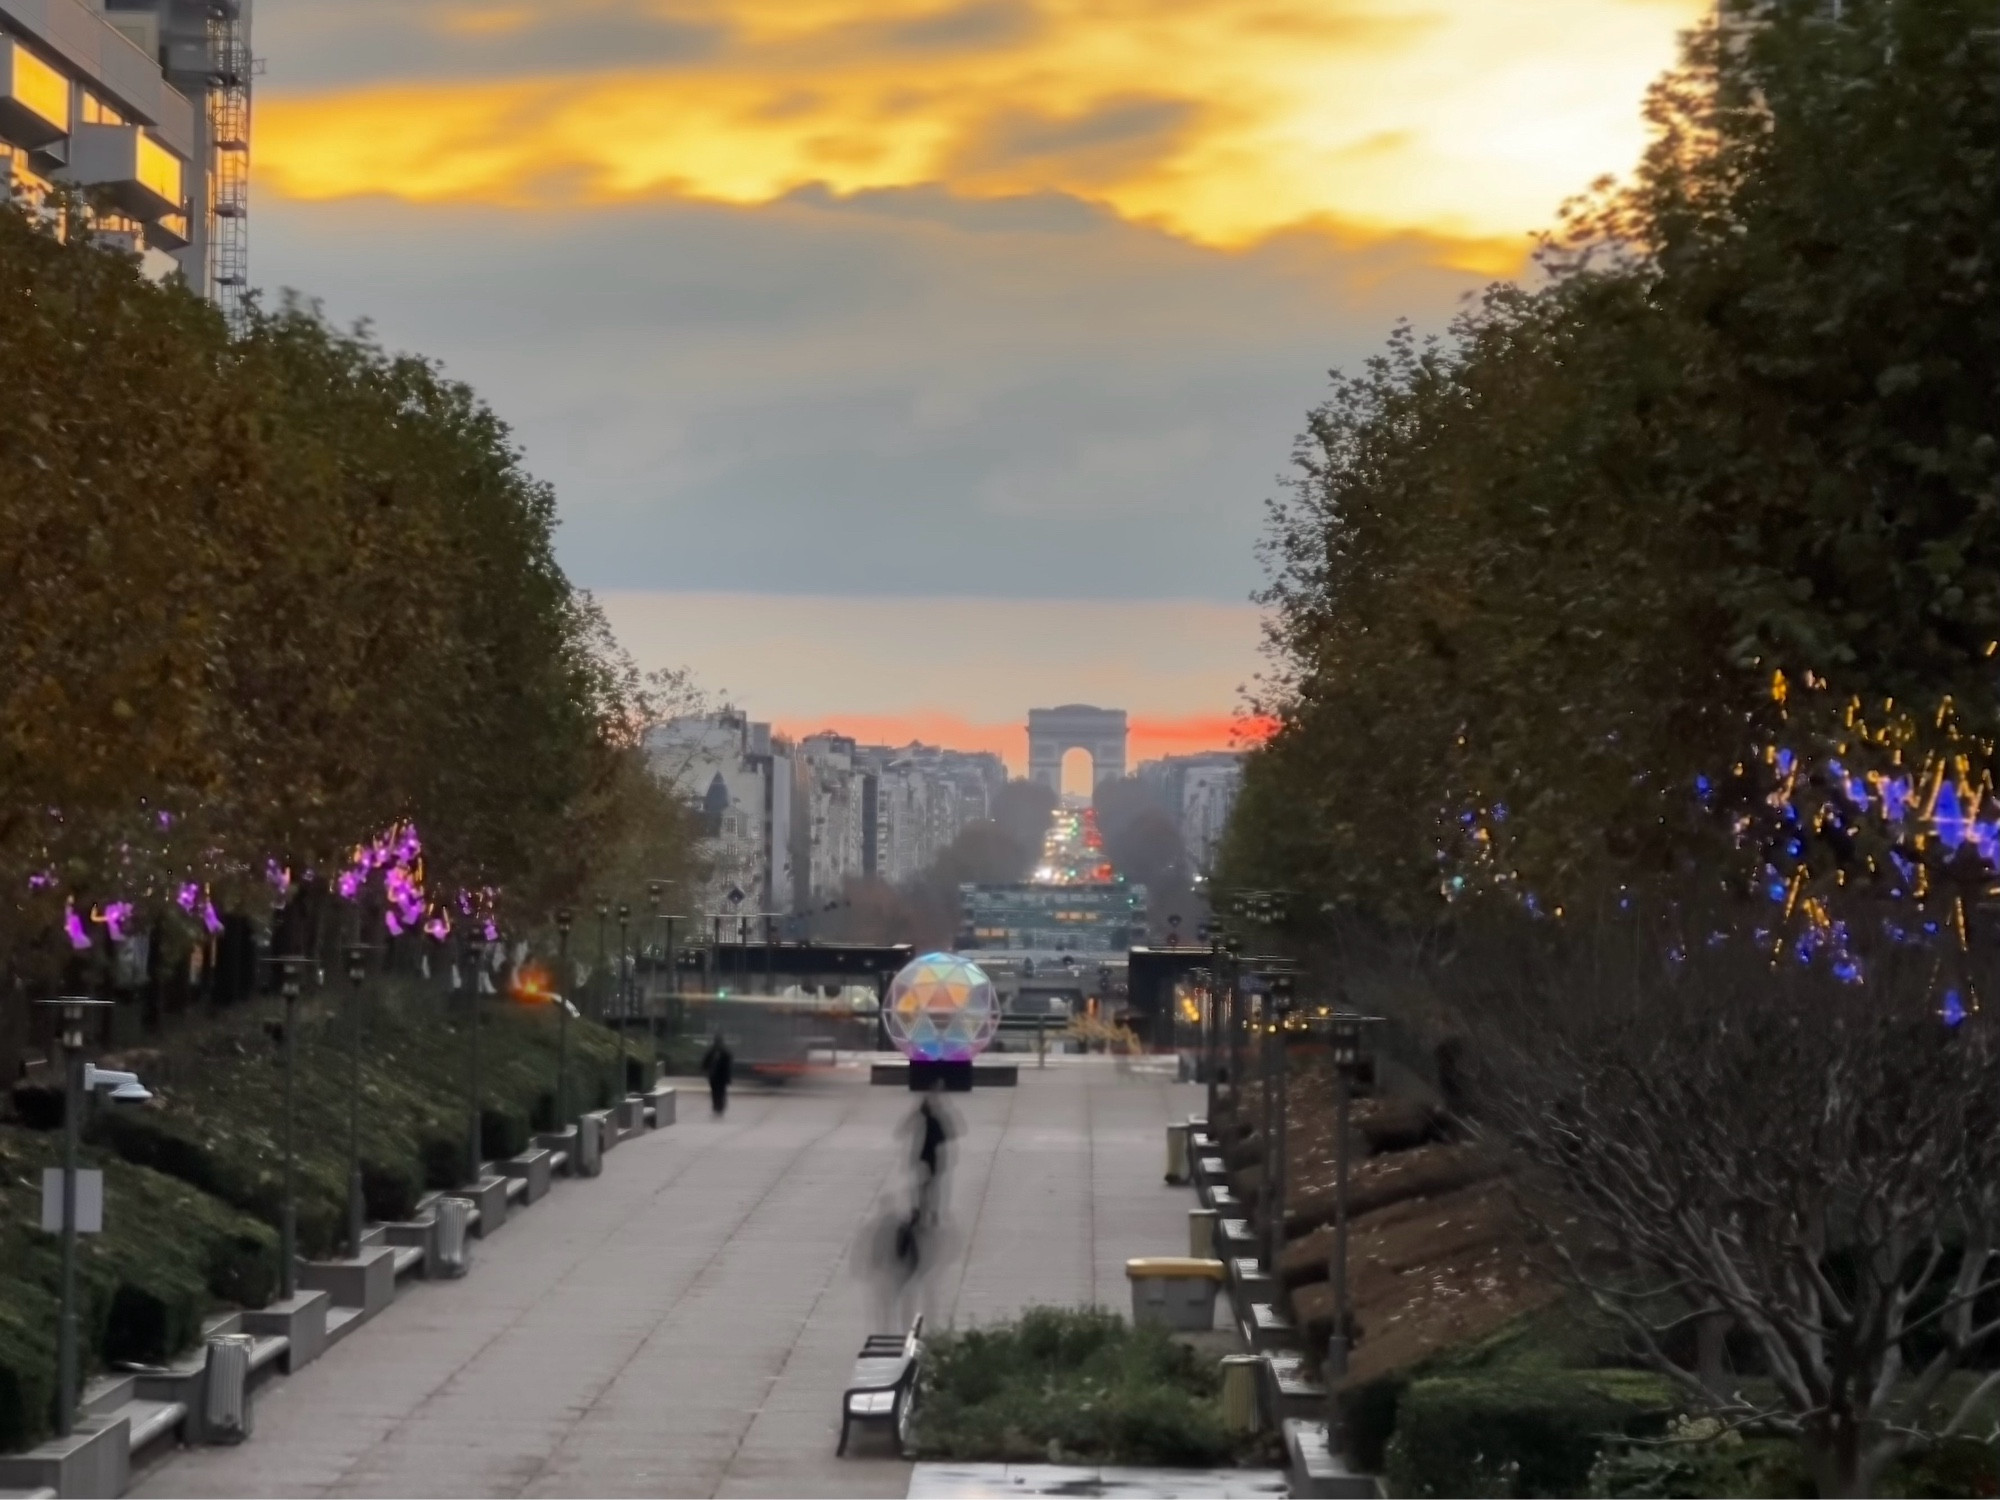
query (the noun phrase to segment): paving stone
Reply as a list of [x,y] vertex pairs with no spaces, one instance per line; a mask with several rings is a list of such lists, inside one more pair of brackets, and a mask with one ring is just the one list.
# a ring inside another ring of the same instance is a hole
[[[721,1122],[705,1115],[630,1139],[596,1179],[563,1179],[486,1246],[467,1279],[410,1284],[389,1309],[298,1374],[260,1391],[254,1440],[237,1448],[188,1450],[143,1475],[137,1495],[751,1495],[904,1496],[910,1464],[834,1457],[840,1389],[880,1302],[852,1253],[908,1190],[910,1141],[899,1129],[914,1104],[907,1093],[868,1086],[864,1064],[820,1083],[738,1091]],[[1021,1071],[1018,1088],[951,1097],[964,1130],[948,1185],[946,1241],[924,1296],[937,1323],[990,1321],[1037,1302],[1123,1304],[1128,1257],[1178,1253],[1186,1241],[1186,1195],[1159,1181],[1161,1127],[1184,1116],[1201,1091],[1166,1078],[1118,1071],[1109,1059],[1065,1058]]]

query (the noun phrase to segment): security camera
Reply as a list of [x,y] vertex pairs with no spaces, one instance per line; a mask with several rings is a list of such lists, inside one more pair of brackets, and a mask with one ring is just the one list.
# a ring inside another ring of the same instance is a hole
[[109,1098],[119,1102],[143,1102],[152,1098],[152,1094],[139,1081],[134,1073],[102,1069],[86,1062],[84,1069],[84,1086],[87,1091],[103,1088],[109,1090]]

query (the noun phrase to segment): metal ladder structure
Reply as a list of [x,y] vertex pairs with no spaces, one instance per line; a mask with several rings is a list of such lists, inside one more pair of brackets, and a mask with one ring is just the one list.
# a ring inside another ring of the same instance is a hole
[[233,331],[242,332],[248,309],[248,257],[252,56],[249,33],[249,0],[211,0],[207,21],[209,68],[207,104],[210,153],[210,175],[207,278],[211,293]]

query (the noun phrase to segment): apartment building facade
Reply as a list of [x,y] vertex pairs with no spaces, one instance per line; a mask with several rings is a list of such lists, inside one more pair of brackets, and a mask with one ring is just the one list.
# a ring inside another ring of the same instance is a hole
[[158,278],[177,272],[202,296],[240,296],[245,288],[248,185],[249,0],[0,0],[0,191],[27,210],[49,213],[58,188],[72,189],[88,204],[86,230],[101,243],[137,255],[148,273]]

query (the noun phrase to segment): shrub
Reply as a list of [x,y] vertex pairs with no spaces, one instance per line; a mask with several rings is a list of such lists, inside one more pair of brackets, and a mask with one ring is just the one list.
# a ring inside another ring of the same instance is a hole
[[160,1364],[195,1340],[208,1299],[205,1285],[188,1277],[154,1276],[150,1285],[122,1282],[111,1296],[101,1348],[103,1358],[110,1363]]
[[65,1106],[63,1089],[57,1086],[21,1083],[15,1086],[12,1092],[13,1107],[17,1119],[27,1128],[39,1131],[53,1131],[62,1128]]
[[1606,1445],[1592,1469],[1587,1492],[1591,1495],[1695,1500],[1712,1495],[1768,1497],[1772,1500],[1812,1496],[1817,1493],[1804,1468],[1796,1444],[1784,1439],[1748,1439],[1724,1429],[1714,1419],[1681,1417],[1671,1424],[1666,1441],[1639,1446]]
[[484,1157],[489,1160],[500,1160],[517,1156],[528,1148],[531,1134],[528,1120],[525,1115],[511,1111],[488,1108],[481,1111],[481,1144]]
[[1635,1371],[1558,1371],[1516,1367],[1497,1372],[1415,1380],[1401,1398],[1395,1434],[1386,1451],[1386,1478],[1394,1493],[1409,1496],[1560,1496],[1584,1493],[1607,1436],[1662,1434],[1678,1405],[1673,1391],[1662,1378]]
[[407,1160],[388,1162],[364,1159],[361,1165],[363,1200],[366,1214],[372,1220],[384,1222],[407,1221],[415,1216],[417,1201],[424,1191],[423,1172],[418,1164]]
[[424,1187],[429,1190],[447,1191],[463,1184],[466,1178],[466,1146],[464,1141],[440,1135],[431,1135],[423,1138],[419,1149]]
[[1155,1325],[1130,1326],[1109,1310],[1034,1308],[1014,1322],[943,1335],[928,1349],[915,1416],[915,1443],[926,1457],[973,1462],[1044,1461],[1054,1452],[1067,1461],[1217,1467],[1248,1456],[1254,1446],[1225,1431],[1218,1402],[1219,1380],[1215,1365]]
[[57,1303],[55,1295],[37,1283],[8,1280],[0,1294],[0,1452],[11,1452],[34,1444],[49,1432],[53,1409],[57,1352],[56,1347]]
[[220,1302],[243,1308],[261,1308],[276,1294],[279,1269],[273,1237],[242,1233],[220,1234],[210,1241],[206,1270],[208,1291]]

